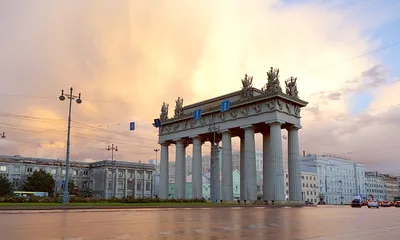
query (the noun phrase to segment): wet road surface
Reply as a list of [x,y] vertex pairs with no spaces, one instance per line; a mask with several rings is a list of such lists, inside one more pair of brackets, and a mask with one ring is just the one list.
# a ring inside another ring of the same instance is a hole
[[320,206],[316,207],[294,208],[235,207],[229,208],[210,208],[146,209],[116,210],[83,210],[25,211],[6,211],[0,212],[0,239],[5,240],[65,240],[136,239],[140,240],[151,239],[251,239],[271,239],[275,240],[286,239],[311,239],[315,240],[372,239],[399,239],[400,233],[400,208],[392,208],[369,209],[365,207],[361,209],[341,206]]

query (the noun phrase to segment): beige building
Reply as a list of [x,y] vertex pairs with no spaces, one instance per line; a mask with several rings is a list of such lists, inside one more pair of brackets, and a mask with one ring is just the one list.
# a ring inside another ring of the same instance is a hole
[[[307,168],[303,166],[302,167],[301,177],[302,187],[302,200],[311,202],[315,204],[319,203],[319,196],[318,179],[318,175],[316,171],[316,168]],[[285,177],[286,181],[285,187],[286,199],[288,199],[289,190],[288,188],[289,184],[288,179],[288,174],[286,169],[285,173]]]

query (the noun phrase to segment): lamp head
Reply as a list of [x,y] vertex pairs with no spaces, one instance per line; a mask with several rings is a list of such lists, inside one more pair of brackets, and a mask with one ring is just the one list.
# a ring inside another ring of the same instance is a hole
[[118,151],[118,147],[116,145],[115,147],[115,151]]
[[79,105],[80,104],[82,103],[81,97],[81,93],[79,93],[78,98],[76,101]]
[[2,139],[6,138],[5,133],[4,131],[1,137]]
[[61,91],[61,95],[59,96],[59,100],[62,101],[66,100],[65,99],[64,92],[63,88]]

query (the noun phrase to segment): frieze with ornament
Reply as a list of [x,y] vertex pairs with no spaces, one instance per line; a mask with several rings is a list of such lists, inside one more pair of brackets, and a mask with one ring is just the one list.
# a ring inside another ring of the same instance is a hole
[[249,112],[248,106],[242,106],[241,108],[241,112],[243,115],[244,116],[248,116]]

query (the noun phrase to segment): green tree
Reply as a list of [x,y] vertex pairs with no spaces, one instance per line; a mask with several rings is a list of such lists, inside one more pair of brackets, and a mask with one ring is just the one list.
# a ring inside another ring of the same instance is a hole
[[48,173],[43,170],[39,170],[32,173],[27,179],[24,185],[24,189],[25,191],[46,192],[51,196],[53,195],[54,188],[54,184],[55,182],[52,176]]
[[74,181],[70,180],[69,179],[68,191],[70,195],[76,195],[78,194],[78,190],[76,186],[75,185]]
[[12,183],[10,182],[6,176],[2,175],[0,175],[0,196],[2,196],[11,195],[13,191]]

